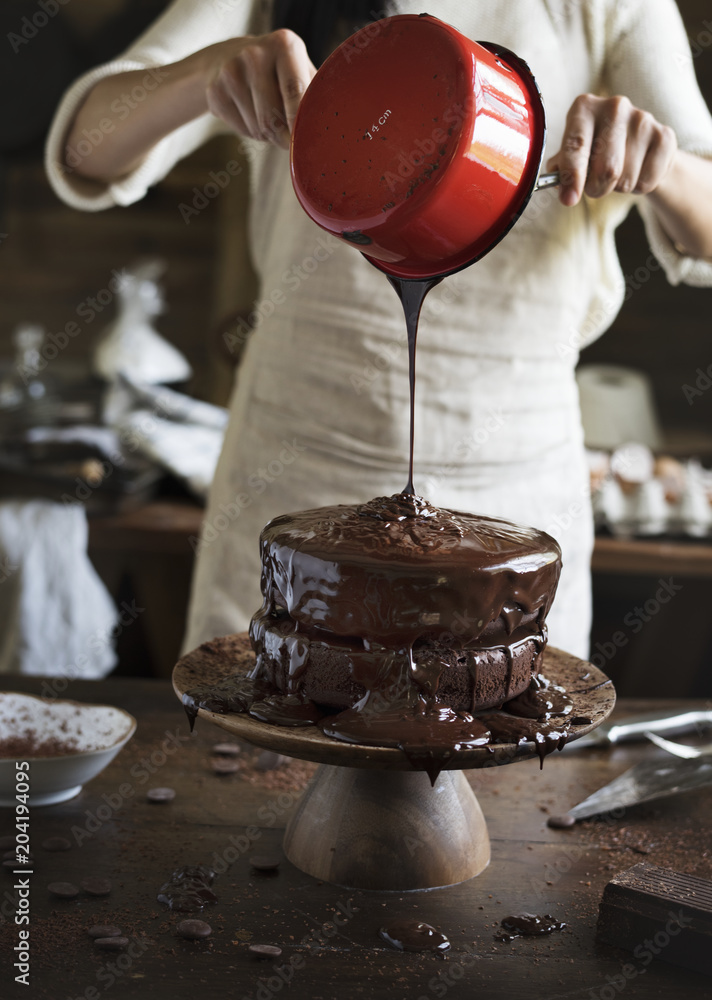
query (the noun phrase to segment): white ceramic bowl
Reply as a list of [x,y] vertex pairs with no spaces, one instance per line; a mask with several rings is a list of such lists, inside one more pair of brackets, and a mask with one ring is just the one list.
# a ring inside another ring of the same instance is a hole
[[0,757],[0,806],[13,807],[16,801],[16,761],[29,759],[29,806],[57,804],[79,794],[83,784],[98,775],[118,753],[135,732],[137,722],[129,713],[115,707],[39,697],[13,692],[0,692],[0,741],[11,737],[43,739],[58,739],[76,748],[73,752],[58,756]]

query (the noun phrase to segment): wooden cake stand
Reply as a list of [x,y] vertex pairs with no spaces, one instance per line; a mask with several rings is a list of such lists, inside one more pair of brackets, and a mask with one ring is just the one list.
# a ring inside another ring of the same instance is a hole
[[[283,843],[286,856],[298,868],[316,878],[350,888],[400,891],[440,887],[464,881],[480,873],[490,861],[490,846],[486,822],[476,798],[461,770],[508,764],[538,755],[535,743],[498,744],[457,751],[447,763],[433,787],[426,772],[415,770],[400,748],[376,747],[342,742],[326,736],[315,726],[291,728],[262,723],[246,714],[220,714],[200,709],[198,716],[259,747],[321,764],[301,799],[287,827]],[[592,720],[573,727],[572,741],[596,728],[608,717],[616,701],[612,682],[595,666],[549,646],[545,652],[541,672],[553,683],[563,686],[574,702],[570,717]],[[234,654],[221,656],[220,639],[212,641],[210,678],[200,674],[199,660],[188,654],[174,667],[173,686],[178,696],[204,682],[213,683],[235,672]]]

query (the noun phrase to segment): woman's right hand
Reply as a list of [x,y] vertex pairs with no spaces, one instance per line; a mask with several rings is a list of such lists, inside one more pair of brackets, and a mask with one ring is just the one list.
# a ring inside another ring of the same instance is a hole
[[[110,183],[138,168],[152,148],[165,136],[209,111],[232,127],[238,134],[288,148],[291,131],[300,100],[316,71],[299,36],[285,28],[264,35],[233,38],[201,49],[175,63],[160,67],[160,85],[146,83],[147,70],[141,69],[110,75],[100,80],[88,93],[68,130],[64,153],[65,169],[91,180]],[[132,88],[139,88],[142,99],[131,101]],[[117,104],[127,111],[119,115]],[[98,134],[98,142],[89,139]]]
[[211,113],[224,121],[239,134],[258,140],[270,142],[285,149],[289,147],[290,136],[299,103],[316,70],[309,57],[304,43],[300,37],[288,29],[280,29],[262,36],[250,36],[219,43],[202,50],[201,55],[205,61],[207,106]]

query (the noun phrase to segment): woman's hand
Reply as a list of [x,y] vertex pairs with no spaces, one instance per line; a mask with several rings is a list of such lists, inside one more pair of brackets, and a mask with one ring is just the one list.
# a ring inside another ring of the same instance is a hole
[[[144,100],[129,105],[131,114],[117,115],[115,109],[118,102],[124,101],[133,86],[142,86],[147,71],[138,70],[112,75],[100,80],[88,94],[68,131],[65,154],[65,166],[85,178],[110,183],[136,169],[156,143],[175,130],[209,111],[223,120],[239,134],[266,141],[288,148],[291,130],[300,100],[316,71],[308,56],[303,41],[291,31],[283,29],[265,35],[238,37],[206,47],[177,62],[160,68],[161,84],[144,90]],[[99,143],[87,142],[87,132],[100,134]],[[76,150],[87,146],[88,150],[79,155]]]
[[649,113],[635,107],[627,97],[618,96],[606,98],[585,94],[576,98],[568,113],[561,148],[547,163],[547,170],[559,170],[561,176],[560,201],[567,206],[575,206],[584,194],[594,198],[602,197],[613,191],[638,194],[648,194],[655,191],[668,174],[676,158],[677,140],[674,130],[660,123]]
[[207,84],[206,91],[208,109],[242,135],[288,148],[290,135],[300,100],[316,72],[301,38],[289,29],[281,29],[265,35],[241,38],[208,47],[200,53],[206,61]]

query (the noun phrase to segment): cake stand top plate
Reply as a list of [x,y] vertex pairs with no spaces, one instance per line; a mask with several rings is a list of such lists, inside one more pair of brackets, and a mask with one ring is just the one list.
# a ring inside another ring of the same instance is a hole
[[[327,736],[314,726],[284,727],[261,722],[246,714],[221,714],[199,708],[198,716],[259,747],[290,756],[319,763],[364,768],[415,770],[400,748],[346,743]],[[565,688],[574,703],[569,717],[591,719],[590,723],[574,726],[570,742],[592,731],[608,717],[615,704],[615,690],[609,678],[593,665],[558,649],[546,647],[540,672],[550,681]],[[255,663],[246,634],[215,639],[184,656],[176,665],[173,672],[173,687],[179,697],[199,684],[216,682]],[[530,741],[518,744],[503,743],[459,750],[445,763],[443,770],[471,769],[508,763],[537,756],[536,743]]]

